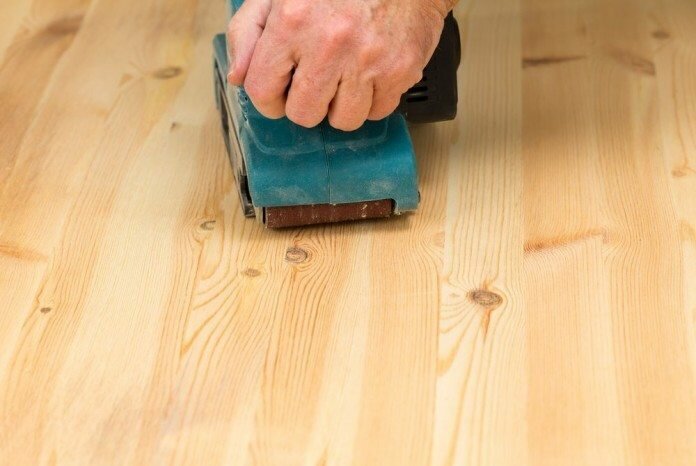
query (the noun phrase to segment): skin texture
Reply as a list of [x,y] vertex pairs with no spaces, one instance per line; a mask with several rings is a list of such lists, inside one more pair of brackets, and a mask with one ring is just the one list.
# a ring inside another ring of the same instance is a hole
[[348,132],[359,128],[367,119],[378,120],[389,116],[398,106],[401,95],[418,82],[439,41],[446,15],[453,6],[452,0],[246,0],[230,22],[227,35],[230,53],[229,83],[243,85],[256,108],[268,118],[286,117],[304,127],[314,127],[328,115],[330,125]]

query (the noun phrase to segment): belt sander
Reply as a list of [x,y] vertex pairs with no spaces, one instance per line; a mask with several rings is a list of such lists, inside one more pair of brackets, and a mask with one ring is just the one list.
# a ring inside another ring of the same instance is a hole
[[[408,123],[430,123],[455,119],[457,109],[457,89],[456,72],[460,62],[460,36],[456,21],[451,13],[447,18],[440,42],[423,75],[423,79],[405,94],[397,111],[383,121],[368,121],[357,131],[345,132],[332,128],[327,120],[310,130],[285,119],[267,119],[256,110],[244,89],[227,83],[228,55],[225,34],[214,37],[214,72],[216,103],[220,114],[223,134],[244,213],[248,217],[255,217],[269,228],[278,228],[386,217],[416,210],[420,201],[415,153],[408,129]],[[233,15],[245,0],[229,0]]]

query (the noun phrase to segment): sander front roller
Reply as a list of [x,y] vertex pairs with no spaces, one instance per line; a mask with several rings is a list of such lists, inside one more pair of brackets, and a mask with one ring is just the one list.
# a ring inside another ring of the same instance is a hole
[[[382,121],[368,121],[357,131],[345,132],[332,128],[326,120],[316,127],[308,129],[295,124],[286,118],[274,120],[266,118],[258,112],[242,87],[227,84],[228,55],[225,34],[214,37],[214,72],[216,103],[220,113],[223,134],[244,213],[248,217],[255,217],[269,228],[279,228],[387,217],[417,210],[420,199],[414,149],[406,123],[430,123],[455,119],[457,109],[457,93],[456,72],[460,62],[460,37],[456,21],[451,13],[447,18],[440,42],[424,73],[423,79],[403,96],[398,111]],[[238,10],[244,0],[230,0],[231,15]]]

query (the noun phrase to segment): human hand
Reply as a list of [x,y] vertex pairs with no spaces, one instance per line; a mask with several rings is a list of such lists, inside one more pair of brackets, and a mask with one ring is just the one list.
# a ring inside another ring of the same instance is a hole
[[243,86],[258,111],[270,118],[287,117],[297,124],[307,127],[317,126],[327,116],[332,127],[347,131],[358,129],[367,119],[378,120],[389,116],[398,106],[402,95],[422,78],[422,72],[438,44],[445,18],[453,4],[453,0],[246,0],[230,22],[227,35],[230,54],[229,83]]

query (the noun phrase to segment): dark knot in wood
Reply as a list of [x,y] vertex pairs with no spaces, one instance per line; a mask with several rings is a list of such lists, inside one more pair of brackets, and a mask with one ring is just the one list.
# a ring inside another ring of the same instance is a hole
[[294,263],[297,264],[305,262],[309,256],[306,250],[296,247],[291,247],[286,250],[285,260],[290,263]]
[[216,221],[214,220],[209,220],[211,221],[206,221],[202,223],[201,222],[200,228],[205,231],[210,231],[214,230],[216,223]]
[[253,278],[261,275],[261,273],[259,270],[252,268],[247,268],[241,272],[245,276]]
[[170,66],[172,67],[167,67],[157,70],[153,74],[153,76],[158,79],[170,79],[180,75],[182,72],[182,68],[175,66]]
[[494,309],[500,306],[503,302],[503,298],[499,294],[486,290],[478,289],[480,290],[474,290],[469,293],[469,299],[475,303],[487,309]]

